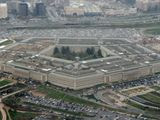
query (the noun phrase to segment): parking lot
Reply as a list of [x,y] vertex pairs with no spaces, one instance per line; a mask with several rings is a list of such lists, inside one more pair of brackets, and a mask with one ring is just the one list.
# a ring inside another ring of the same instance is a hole
[[73,28],[70,28],[66,29],[37,29],[29,30],[25,29],[19,30],[8,30],[0,31],[0,36],[4,38],[11,37],[23,37],[21,38],[30,37],[63,37],[72,37],[77,38],[75,37],[88,38],[101,38],[99,39],[106,38],[132,38],[132,40],[135,36],[140,34],[137,30],[133,29],[126,28],[122,29],[119,28],[115,29],[98,29],[100,28],[94,29],[89,29],[77,28],[79,29]]
[[129,88],[143,85],[149,85],[147,86],[155,85],[160,83],[160,76],[158,73],[157,75],[149,76],[147,76],[143,78],[141,78],[137,80],[132,81],[128,81],[120,83],[116,83],[112,85],[112,89],[115,90],[120,90]]

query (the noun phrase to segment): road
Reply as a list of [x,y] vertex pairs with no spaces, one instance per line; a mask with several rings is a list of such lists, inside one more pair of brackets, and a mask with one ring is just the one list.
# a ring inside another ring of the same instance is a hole
[[[4,108],[4,104],[3,103],[0,103],[0,109],[2,116],[2,120],[7,120],[7,116],[5,111]],[[0,101],[1,102],[1,98]]]
[[0,111],[2,115],[2,120],[7,120],[7,116],[5,111],[4,108],[4,104],[2,103],[2,99],[3,99],[16,94],[22,92],[26,90],[27,89],[24,89],[17,91],[2,97],[1,99],[0,97]]
[[25,89],[22,89],[12,93],[8,94],[4,96],[2,96],[2,99],[5,99],[6,98],[14,95],[21,92],[26,91],[26,87]]
[[50,20],[53,22],[55,22],[59,20],[59,17],[55,9],[53,8],[49,8],[48,6],[47,11],[48,15]]

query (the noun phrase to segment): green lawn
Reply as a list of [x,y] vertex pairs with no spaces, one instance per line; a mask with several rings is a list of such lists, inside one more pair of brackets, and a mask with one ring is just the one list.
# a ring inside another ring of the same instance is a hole
[[160,33],[160,28],[150,28],[152,29],[148,29],[144,31],[144,33],[149,34],[155,35],[159,35]]
[[38,87],[38,91],[39,91],[46,94],[47,96],[48,97],[56,99],[59,99],[69,102],[77,103],[85,105],[97,107],[100,106],[100,105],[93,102],[88,101],[74,96],[68,95],[68,94],[64,92],[59,90],[55,90],[54,88],[48,87],[44,85],[42,85]]
[[30,120],[36,117],[36,115],[32,113],[28,112],[22,113],[23,112],[18,112],[13,110],[9,110],[9,114],[10,114],[12,120]]
[[153,104],[157,104],[157,106],[160,106],[160,97],[152,93],[148,93],[146,94],[138,96],[143,99],[147,100],[153,103]]
[[0,87],[1,87],[10,83],[12,82],[9,80],[3,80],[1,81],[0,82]]
[[92,94],[90,95],[86,95],[85,97],[89,98],[87,99],[92,99],[96,101],[98,101],[96,97]]
[[158,86],[152,86],[154,87],[150,87],[157,91],[160,90],[160,87]]
[[160,110],[155,109],[142,106],[142,105],[136,103],[129,100],[128,99],[127,104],[136,108],[144,111],[145,112],[144,116],[151,118],[153,118],[159,120],[160,114],[159,116]]
[[10,120],[9,112],[5,109],[6,114],[7,116],[7,120]]
[[0,120],[2,120],[2,115],[0,111]]
[[7,40],[7,41],[0,43],[0,46],[5,45],[12,44],[14,42],[11,40]]
[[152,94],[157,96],[160,97],[160,93],[159,93],[155,91],[151,92]]
[[143,106],[129,100],[128,99],[127,104],[134,107],[138,109],[144,110],[147,109]]

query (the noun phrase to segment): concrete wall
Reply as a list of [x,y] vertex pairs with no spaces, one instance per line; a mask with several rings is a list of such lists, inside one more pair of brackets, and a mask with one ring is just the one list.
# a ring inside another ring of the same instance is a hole
[[4,65],[4,71],[6,72],[13,73],[14,70],[12,69],[15,68],[9,65]]
[[29,78],[30,76],[30,72],[27,70],[17,68],[13,68],[13,73],[11,73],[18,77]]
[[109,82],[114,82],[119,81],[123,79],[123,76],[121,72],[117,72],[119,73],[113,73],[109,75]]
[[156,63],[152,65],[152,73],[155,73],[160,72],[160,63]]
[[94,86],[98,84],[100,84],[104,83],[104,79],[103,74],[89,75],[91,76],[80,77],[74,78],[76,77],[70,77],[54,73],[52,73],[48,75],[48,82],[49,82],[56,85],[67,88],[74,89],[80,89]]
[[124,80],[133,80],[137,79],[142,76],[144,76],[158,72],[160,72],[160,63],[155,63],[155,64],[143,67],[121,71],[108,74],[105,75],[102,73],[93,74],[88,76],[80,77],[65,76],[65,75],[54,73],[46,74],[48,73],[43,73],[35,71],[31,71],[19,68],[14,67],[9,65],[1,64],[0,65],[0,70],[6,72],[12,73],[14,75],[18,77],[29,78],[43,82],[47,81],[55,85],[67,88],[74,89],[80,89],[94,86],[100,84],[104,83],[113,82]]
[[140,76],[144,76],[152,74],[152,67],[151,66],[147,66],[145,67],[139,68]]
[[109,81],[110,77],[105,75],[104,78],[104,83],[109,83]]
[[31,71],[30,74],[30,78],[34,79],[32,80],[36,80],[42,82],[43,82],[47,81],[48,77],[48,75],[47,74],[34,71]]
[[76,89],[79,89],[91,87],[96,85],[104,83],[104,78],[103,74],[96,74],[94,75],[88,76],[77,78],[76,83]]
[[4,71],[5,67],[5,65],[4,64],[0,64],[0,71]]
[[133,70],[128,70],[123,72],[123,80],[134,80],[139,78],[140,76],[141,75],[139,70],[137,69],[131,69]]
[[[113,82],[125,80],[134,80],[139,78],[140,77],[141,77],[152,74],[152,67],[151,66],[147,66],[145,67],[137,68],[128,70],[121,72],[109,73],[111,74],[105,75],[105,78],[103,79],[107,79],[109,76],[109,81],[108,82]],[[107,80],[105,81],[107,82]]]
[[66,77],[66,76],[54,73],[52,73],[48,75],[48,82],[52,83],[52,84],[67,88],[75,89],[75,84],[76,80],[74,78],[70,77]]

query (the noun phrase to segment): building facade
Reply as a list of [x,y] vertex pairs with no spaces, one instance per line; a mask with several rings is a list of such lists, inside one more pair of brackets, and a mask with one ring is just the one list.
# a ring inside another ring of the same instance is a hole
[[21,17],[25,17],[29,15],[29,11],[28,4],[24,2],[20,2],[19,4],[18,11],[18,15]]
[[143,11],[156,11],[160,9],[160,0],[136,0],[136,6],[138,10]]
[[6,3],[0,3],[0,19],[3,19],[8,17],[8,8]]

